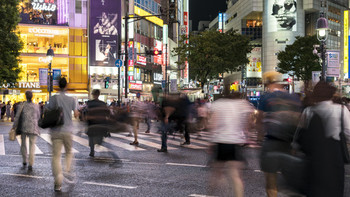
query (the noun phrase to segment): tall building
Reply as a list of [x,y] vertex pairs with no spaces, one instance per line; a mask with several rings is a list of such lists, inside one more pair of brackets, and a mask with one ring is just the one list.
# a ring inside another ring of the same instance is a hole
[[54,92],[56,92],[58,87],[57,81],[61,76],[67,78],[68,82],[68,93],[74,96],[81,101],[87,98],[87,81],[88,77],[87,68],[87,43],[86,20],[86,1],[64,0],[45,0],[41,1],[33,0],[24,0],[20,2],[19,9],[21,20],[17,28],[20,33],[20,37],[24,44],[20,57],[21,61],[19,66],[23,69],[20,75],[20,79],[16,87],[6,96],[6,100],[19,101],[25,100],[25,90],[32,90],[34,94],[33,98],[34,102],[48,101],[47,80],[49,60],[46,56],[47,51],[51,45],[55,55],[52,60],[52,68],[54,79]]

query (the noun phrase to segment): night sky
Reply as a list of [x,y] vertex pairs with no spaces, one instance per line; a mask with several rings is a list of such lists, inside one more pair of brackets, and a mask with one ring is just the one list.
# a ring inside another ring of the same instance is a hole
[[193,31],[198,29],[198,21],[205,20],[211,21],[212,20],[218,15],[219,11],[223,12],[226,11],[227,6],[226,4],[226,0],[190,0],[190,10],[189,12],[190,18],[193,22],[192,27]]

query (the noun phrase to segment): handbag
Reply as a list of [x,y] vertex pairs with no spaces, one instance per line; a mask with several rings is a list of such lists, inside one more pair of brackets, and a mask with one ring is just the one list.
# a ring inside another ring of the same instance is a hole
[[39,126],[42,128],[52,128],[60,126],[64,124],[63,113],[63,108],[58,105],[58,101],[57,96],[54,96],[55,99],[56,97],[56,105],[52,108],[46,108],[44,111],[42,119],[39,122]]
[[341,130],[339,135],[340,139],[341,151],[342,151],[343,159],[345,164],[350,164],[350,158],[349,151],[347,145],[347,143],[344,131],[343,115],[343,111],[344,107],[342,104],[341,121]]
[[15,141],[16,137],[16,133],[14,129],[12,128],[9,133],[9,140],[11,141]]

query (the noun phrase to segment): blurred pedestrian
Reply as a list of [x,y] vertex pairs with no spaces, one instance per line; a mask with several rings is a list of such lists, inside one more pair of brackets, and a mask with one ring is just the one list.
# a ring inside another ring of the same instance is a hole
[[1,106],[1,117],[4,121],[5,117],[4,118],[6,111],[6,105],[4,101]]
[[[16,129],[19,125],[20,123],[21,127],[22,128],[18,128],[21,130],[21,151],[23,162],[23,167],[24,169],[27,165],[28,160],[27,147],[27,142],[26,138],[29,138],[29,160],[28,171],[32,171],[33,163],[34,165],[35,148],[35,144],[37,136],[40,134],[38,123],[40,116],[39,106],[38,105],[33,103],[32,101],[33,95],[31,91],[26,91],[25,94],[27,101],[23,103],[20,107],[18,115],[17,113],[15,119],[13,126],[13,129]],[[18,122],[21,121],[21,123]]]
[[265,173],[266,191],[268,197],[277,197],[277,173],[281,168],[281,163],[280,159],[276,158],[276,153],[290,153],[291,149],[291,143],[299,120],[301,109],[301,102],[297,95],[292,95],[285,91],[280,83],[282,80],[282,74],[274,71],[264,73],[263,78],[266,89],[267,87],[267,92],[261,97],[259,107],[258,105],[259,113],[258,123],[263,123],[263,131],[265,134],[265,138],[262,146],[260,162],[261,169]]
[[222,176],[227,176],[228,183],[233,186],[234,190],[233,194],[229,194],[228,196],[244,197],[244,187],[240,172],[243,166],[243,154],[241,151],[241,146],[247,142],[245,133],[247,132],[250,114],[255,110],[246,100],[240,99],[240,93],[236,93],[230,94],[225,92],[225,97],[215,101],[212,105],[212,115],[209,121],[209,126],[211,134],[211,140],[214,144],[212,149],[214,150],[213,155],[214,160],[211,164],[212,171],[210,179],[210,189],[213,190],[216,186],[218,179]]
[[161,121],[162,119],[161,128],[161,149],[156,150],[159,152],[167,152],[167,135],[170,129],[170,117],[175,111],[177,106],[176,102],[176,98],[167,94],[166,94],[164,98],[162,99],[161,110]]
[[10,120],[11,114],[11,107],[12,109],[11,101],[8,101],[7,105],[6,106],[6,114],[7,120]]
[[139,144],[138,139],[138,133],[139,125],[140,121],[144,118],[144,112],[145,108],[143,103],[140,100],[140,98],[137,98],[137,100],[133,102],[130,106],[130,115],[132,127],[133,129],[134,141],[129,144],[131,145],[135,145],[137,146]]
[[67,174],[70,174],[71,170],[71,165],[73,157],[72,148],[72,130],[73,126],[72,117],[72,110],[76,119],[79,115],[76,104],[75,99],[66,95],[65,93],[67,85],[67,81],[64,77],[59,80],[59,86],[60,90],[59,94],[52,96],[48,105],[48,108],[51,109],[55,108],[57,106],[61,107],[63,111],[64,124],[60,126],[52,128],[50,132],[51,136],[52,146],[52,170],[54,178],[54,189],[56,192],[60,192],[64,176],[63,177],[61,162],[61,152],[63,145],[65,150],[65,169],[64,169]]
[[[322,81],[317,83],[312,94],[312,99],[315,104],[312,106],[306,108],[303,112],[300,125],[299,143],[310,165],[307,171],[308,182],[307,191],[307,197],[327,197],[331,196],[342,197],[344,196],[344,184],[345,178],[344,161],[342,155],[340,140],[340,134],[342,127],[348,143],[350,143],[350,113],[345,106],[331,101],[336,91],[336,88]],[[338,101],[341,102],[340,96]]]

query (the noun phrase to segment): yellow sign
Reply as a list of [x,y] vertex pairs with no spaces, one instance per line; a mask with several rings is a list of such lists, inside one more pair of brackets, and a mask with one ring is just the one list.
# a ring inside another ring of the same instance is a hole
[[[153,15],[148,12],[136,6],[134,6],[134,11],[136,15],[140,16],[144,16]],[[153,17],[146,17],[145,19],[154,23],[155,24],[156,24],[162,27],[163,25],[163,20],[155,16],[151,16]]]
[[349,15],[348,10],[345,10],[344,13],[344,74],[350,72],[348,71],[349,61],[349,46],[348,48],[349,40],[349,24],[348,26]]

